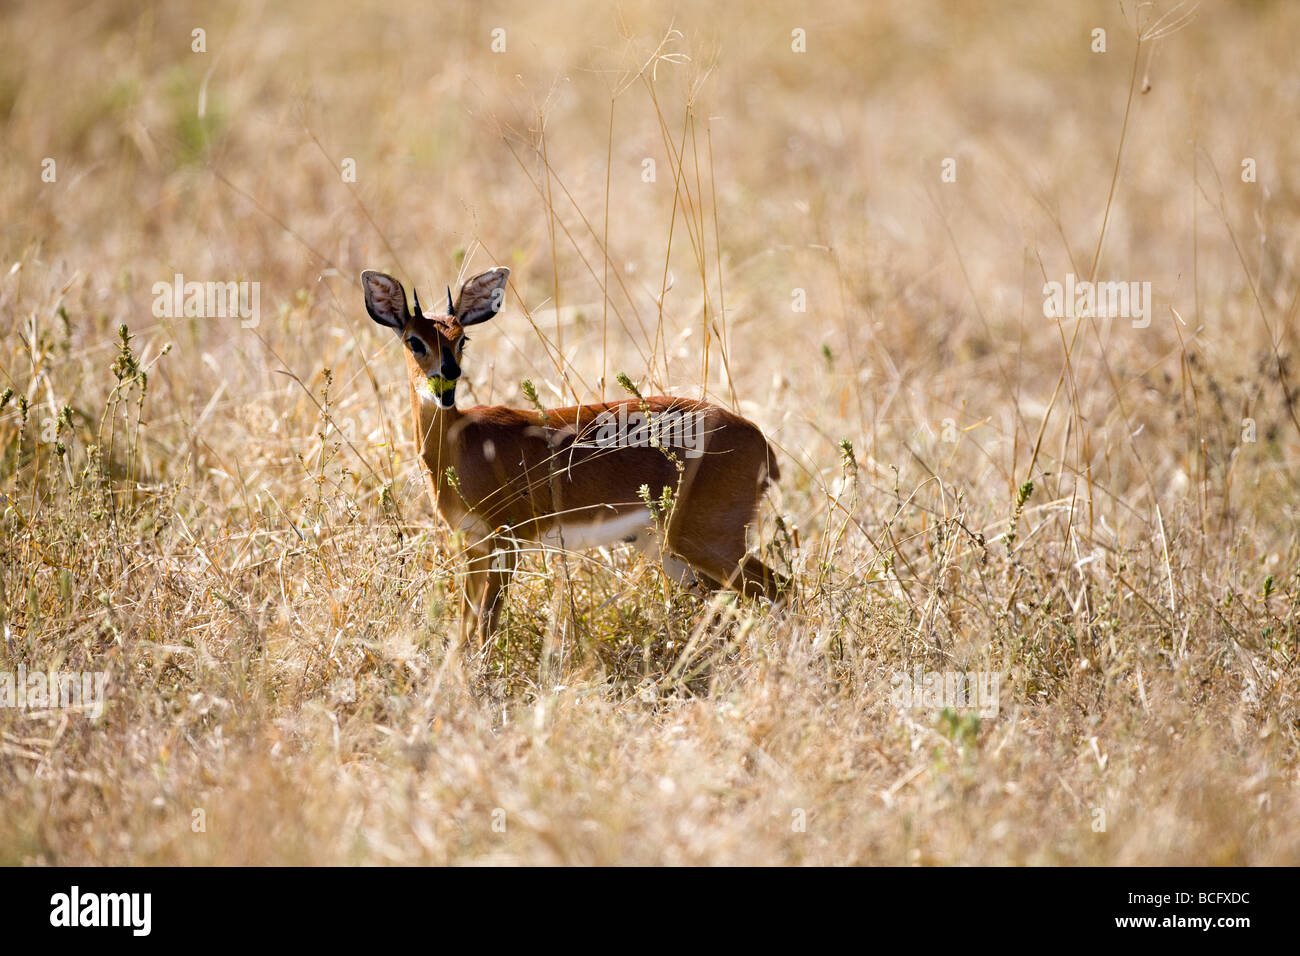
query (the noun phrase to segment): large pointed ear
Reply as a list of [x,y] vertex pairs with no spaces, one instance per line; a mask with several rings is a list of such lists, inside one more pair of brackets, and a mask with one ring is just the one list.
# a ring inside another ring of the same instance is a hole
[[462,328],[486,321],[496,315],[504,304],[505,287],[510,271],[507,267],[498,267],[471,278],[463,285],[453,312]]
[[367,269],[361,276],[367,310],[375,322],[386,327],[399,331],[405,327],[410,317],[403,287],[400,282],[389,275]]

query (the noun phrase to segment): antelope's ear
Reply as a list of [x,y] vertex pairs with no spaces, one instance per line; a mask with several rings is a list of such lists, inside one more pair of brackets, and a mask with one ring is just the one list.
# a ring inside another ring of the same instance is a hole
[[376,323],[400,332],[410,320],[404,289],[399,281],[388,275],[377,271],[367,270],[361,276],[367,311]]
[[463,328],[486,321],[496,315],[503,306],[506,282],[511,271],[505,267],[498,267],[473,277],[464,283],[454,309],[453,314]]

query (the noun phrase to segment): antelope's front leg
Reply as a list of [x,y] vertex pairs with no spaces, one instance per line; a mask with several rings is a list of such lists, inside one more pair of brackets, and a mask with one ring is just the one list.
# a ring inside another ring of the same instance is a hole
[[513,540],[493,535],[482,547],[471,552],[468,557],[466,583],[462,617],[461,636],[463,641],[472,621],[478,648],[482,648],[495,634],[511,576],[517,564],[517,546]]

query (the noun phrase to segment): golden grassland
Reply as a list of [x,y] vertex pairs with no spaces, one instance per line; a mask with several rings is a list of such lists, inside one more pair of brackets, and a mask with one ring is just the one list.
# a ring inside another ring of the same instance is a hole
[[[1,670],[107,671],[104,715],[0,707],[0,862],[11,864],[538,863],[1271,864],[1300,862],[1297,489],[1300,485],[1298,330],[1300,7],[1282,2],[1141,5],[1049,3],[560,4],[276,4],[22,3],[5,7],[0,35],[0,226]],[[416,464],[399,345],[365,316],[357,274],[383,268],[435,303],[445,284],[500,263],[513,269],[506,309],[474,334],[459,402],[522,405],[526,378],[549,406],[618,396],[621,371],[643,391],[709,397],[759,422],[779,450],[783,479],[765,500],[753,546],[796,580],[788,611],[671,587],[653,564],[627,552],[531,555],[516,577],[500,638],[480,657],[458,646],[456,543],[432,514]],[[1067,276],[1152,284],[1150,319],[1043,317],[1043,284]],[[998,715],[894,705],[896,674],[998,672]],[[259,319],[156,315],[155,282],[258,282]]]

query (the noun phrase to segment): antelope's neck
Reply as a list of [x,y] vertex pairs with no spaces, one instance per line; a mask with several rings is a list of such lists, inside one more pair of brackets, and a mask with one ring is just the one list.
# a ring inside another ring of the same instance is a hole
[[464,507],[459,495],[452,489],[447,470],[456,467],[458,463],[454,450],[454,430],[462,415],[454,406],[442,408],[438,397],[428,385],[418,367],[411,361],[410,380],[410,391],[416,446],[428,475],[438,509],[450,517],[449,511],[459,511]]

